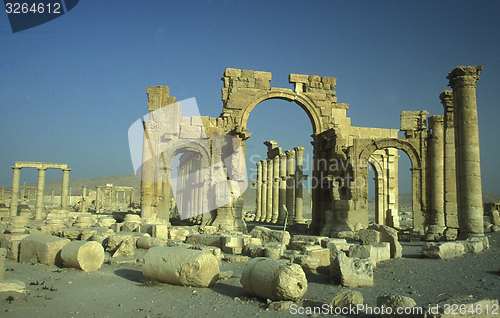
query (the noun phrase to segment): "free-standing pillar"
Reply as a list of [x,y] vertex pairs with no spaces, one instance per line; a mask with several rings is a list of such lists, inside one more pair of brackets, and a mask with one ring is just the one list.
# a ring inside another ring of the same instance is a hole
[[288,225],[293,224],[294,218],[294,169],[295,163],[294,165],[295,150],[286,150],[285,152],[287,160],[287,169],[286,192],[286,205],[288,212],[288,219],[287,221]]
[[51,205],[55,204],[54,203],[54,189],[52,189],[51,192]]
[[305,222],[303,218],[303,159],[304,147],[295,147],[296,161],[295,184],[296,191],[295,192],[295,214],[294,223],[300,224],[304,224]]
[[38,176],[37,191],[36,200],[35,217],[35,221],[41,221],[42,219],[43,202],[44,196],[44,190],[45,176],[46,168],[39,168],[38,171]]
[[10,217],[17,216],[18,199],[19,191],[19,183],[20,173],[21,167],[17,167],[13,166],[12,169],[13,169],[12,190],[11,198],[10,213]]
[[82,213],[86,212],[86,205],[87,197],[86,195],[87,191],[87,186],[82,186],[82,194],[81,211]]
[[476,92],[476,88],[479,76],[482,70],[482,66],[459,66],[450,72],[448,76],[449,84],[453,90],[456,155],[457,183],[458,212],[459,220],[459,238],[462,239],[473,236],[484,236],[483,222],[482,187],[481,182],[479,138]]
[[267,162],[266,160],[262,160],[260,161],[262,168],[262,174],[261,195],[261,216],[260,220],[256,220],[264,223],[267,215]]
[[67,209],[68,201],[68,197],[69,177],[69,173],[71,169],[62,169],[63,173],[62,181],[61,200],[61,209],[65,210]]
[[278,155],[277,155],[272,159],[273,165],[273,193],[272,212],[272,216],[271,223],[275,224],[278,220],[279,214],[279,199],[280,177],[280,173],[279,168],[280,160]]
[[100,213],[99,212],[101,205],[101,201],[100,203],[101,197],[101,186],[96,186],[96,213]]
[[262,181],[262,164],[260,161],[256,163],[257,168],[257,172],[256,193],[256,210],[255,221],[260,221],[262,208],[262,197],[261,195],[262,191],[261,187]]
[[273,186],[274,182],[273,177],[273,161],[270,159],[268,159],[267,166],[267,200],[266,217],[265,222],[269,223],[272,219],[273,207]]
[[444,153],[443,116],[439,115],[435,115],[428,118],[429,126],[432,132],[429,142],[430,162],[430,176],[431,200],[430,204],[431,208],[431,221],[428,230],[428,234],[439,235],[443,235],[445,228],[444,205]]
[[286,203],[286,154],[281,153],[280,155],[279,153],[279,186],[280,184],[279,192],[279,208],[278,223],[280,224],[284,224],[285,216],[286,212],[284,207]]
[[459,227],[457,211],[457,193],[456,183],[455,139],[454,117],[453,100],[453,94],[451,90],[444,90],[439,96],[444,109],[444,202],[445,224],[447,228],[446,232],[450,232],[453,228],[454,233],[449,234],[455,238]]

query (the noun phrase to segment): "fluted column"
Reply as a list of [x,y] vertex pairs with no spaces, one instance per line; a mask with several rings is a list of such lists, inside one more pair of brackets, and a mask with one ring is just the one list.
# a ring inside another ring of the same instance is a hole
[[439,97],[444,108],[444,203],[445,223],[448,229],[455,229],[455,235],[458,228],[459,228],[457,210],[457,188],[455,152],[455,136],[454,119],[453,98],[453,94],[451,90],[444,90]]
[[267,200],[266,217],[265,222],[269,223],[272,219],[272,215],[273,211],[272,209],[273,205],[273,186],[274,182],[273,177],[273,161],[270,159],[268,159],[267,166]]
[[430,169],[431,207],[431,224],[428,233],[433,234],[442,235],[445,229],[444,206],[444,147],[443,124],[444,120],[442,115],[435,115],[428,118],[429,127],[432,131],[429,142],[430,162]]
[[261,189],[262,179],[262,164],[260,161],[256,163],[257,168],[257,172],[256,193],[256,210],[255,221],[260,221],[262,208],[262,198],[261,193],[262,193]]
[[62,181],[61,198],[61,209],[66,210],[67,208],[68,202],[68,198],[69,178],[69,173],[71,169],[62,169],[63,173]]
[[479,138],[478,120],[476,94],[476,88],[479,76],[482,70],[482,66],[461,66],[456,68],[448,75],[449,83],[453,90],[456,155],[457,183],[458,210],[460,231],[459,229],[459,238],[462,239],[473,236],[484,236],[483,222],[482,187],[481,182]]
[[287,159],[286,158],[286,154],[279,154],[279,186],[280,184],[279,191],[279,208],[278,223],[280,224],[284,224],[285,216],[286,212],[284,207],[286,203],[286,163]]
[[19,193],[19,183],[20,173],[21,167],[17,167],[13,166],[12,169],[13,169],[12,190],[11,198],[10,213],[10,217],[17,216],[18,199]]
[[295,184],[296,191],[295,192],[295,214],[294,223],[303,224],[305,223],[303,216],[303,159],[304,147],[295,147],[296,161]]
[[286,205],[288,212],[288,217],[287,221],[288,225],[293,224],[294,216],[294,172],[295,162],[294,164],[295,150],[286,150],[285,152],[287,160],[287,169],[286,192]]
[[46,168],[39,168],[38,171],[38,177],[37,190],[36,201],[35,216],[35,220],[37,221],[41,221],[42,219],[43,202],[44,196],[44,190],[45,176]]
[[257,220],[255,221],[265,222],[265,221],[267,214],[267,162],[266,160],[262,160],[260,161],[262,168],[262,174],[261,195],[261,215],[260,220],[255,219]]

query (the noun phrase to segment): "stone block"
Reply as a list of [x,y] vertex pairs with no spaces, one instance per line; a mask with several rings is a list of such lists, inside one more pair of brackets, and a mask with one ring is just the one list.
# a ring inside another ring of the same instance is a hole
[[350,247],[349,254],[350,257],[358,258],[363,259],[371,259],[377,262],[383,261],[389,259],[390,259],[390,244],[387,242],[382,242],[378,243],[374,243],[367,245],[354,245]]
[[224,257],[224,261],[228,262],[229,263],[240,263],[247,262],[251,259],[247,256],[243,256],[239,255],[240,256],[228,256]]
[[47,265],[62,264],[61,253],[63,246],[70,242],[70,240],[48,235],[37,235],[33,234],[26,237],[21,241],[19,248],[19,262],[38,262]]
[[184,241],[189,234],[189,231],[183,228],[175,227],[173,227],[169,229],[168,238],[174,240],[180,240]]
[[280,259],[281,255],[281,248],[277,247],[264,247],[264,257],[272,259]]
[[254,76],[254,71],[252,70],[241,70],[241,74],[240,77],[245,78],[253,78]]
[[338,253],[338,254],[336,259],[331,263],[330,270],[330,274],[333,281],[347,287],[354,287],[373,286],[373,265],[372,261],[351,258],[347,257],[343,251]]
[[[397,318],[414,317],[412,314],[412,310],[406,308],[412,308],[417,306],[416,302],[412,298],[400,295],[387,295],[385,296],[381,296],[377,297],[377,307],[382,308],[391,308],[391,314],[385,314],[380,317],[393,317]],[[398,315],[398,310],[402,312]]]
[[398,231],[395,229],[385,225],[373,224],[368,229],[376,230],[381,233],[380,242],[389,242],[391,250],[391,258],[395,258],[402,257],[402,247],[398,240]]
[[265,80],[269,82],[272,78],[272,73],[270,72],[258,71],[254,71],[254,76],[256,79],[260,79]]
[[7,253],[7,249],[5,248],[0,248],[0,280],[3,280],[4,278],[5,269],[5,265]]
[[172,247],[155,247],[148,250],[144,257],[143,274],[145,278],[176,285],[180,285],[198,287],[208,287],[214,285],[218,279],[220,270],[218,260],[214,255],[201,251],[189,249]]
[[294,256],[293,263],[300,265],[306,274],[317,274],[317,268],[321,266],[320,261],[320,259],[314,256],[310,255],[299,255],[295,257]]
[[224,76],[229,77],[240,77],[241,75],[241,69],[226,68],[224,74]]
[[336,78],[330,77],[321,77],[321,82],[324,84],[332,85],[336,85]]
[[308,75],[296,74],[289,74],[289,83],[294,83],[298,82],[299,83],[307,83],[308,81]]
[[18,261],[19,259],[19,247],[20,243],[23,239],[29,235],[30,234],[4,234],[2,238],[1,247],[5,248],[7,251],[7,258],[13,260]]
[[118,257],[131,257],[135,255],[136,240],[131,236],[122,241],[118,247],[114,252],[111,256],[115,258]]
[[367,245],[372,243],[376,243],[380,242],[381,237],[381,233],[378,231],[371,229],[361,229],[359,232],[359,239],[361,240],[361,244],[363,245]]
[[265,299],[269,299],[274,301],[285,300],[296,300],[302,297],[307,290],[307,279],[302,267],[296,264],[291,264],[281,260],[276,260],[265,258],[255,258],[248,262],[243,271],[240,282],[243,286],[245,293]]
[[500,225],[500,214],[498,210],[492,210],[494,211],[490,211],[490,217],[489,215],[490,222],[491,224],[496,225]]
[[463,255],[465,251],[463,243],[459,242],[447,242],[443,243],[433,242],[427,242],[422,247],[421,254],[427,257],[432,258],[444,259],[453,258]]
[[329,304],[329,306],[334,307],[339,307],[344,308],[342,307],[356,306],[359,304],[363,304],[363,297],[361,293],[357,291],[346,289],[344,289],[338,293],[332,300]]
[[263,246],[259,245],[257,245],[249,244],[244,247],[243,252],[253,258],[258,257],[263,257],[265,248]]
[[346,239],[335,238],[331,238],[324,241],[326,242],[325,247],[329,249],[330,253],[330,262],[332,262],[337,256],[340,251],[349,252],[350,246],[355,245],[351,243],[347,243]]
[[144,236],[140,238],[139,238],[136,243],[136,247],[142,249],[149,249],[153,247],[160,246],[167,246],[167,240],[165,239],[150,237]]
[[198,232],[201,234],[213,234],[217,232],[217,227],[215,226],[204,226],[200,225],[199,227],[198,225]]
[[200,250],[211,254],[215,256],[218,260],[221,260],[223,257],[223,255],[220,248],[212,246],[198,245],[194,245],[187,248],[191,249]]
[[106,251],[112,253],[113,253],[118,249],[122,242],[129,238],[133,237],[135,235],[131,232],[118,232],[118,233],[111,235],[110,235],[104,240],[103,245],[104,246]]
[[66,267],[70,267],[80,269],[87,272],[94,271],[98,270],[102,265],[104,258],[105,254],[102,245],[94,241],[73,241],[63,246],[61,253],[61,257],[63,261],[63,265]]
[[321,82],[321,78],[319,76],[315,75],[312,75],[308,76],[308,81],[313,83],[318,82],[318,83]]
[[305,248],[303,251],[304,255],[308,255],[313,256],[319,259],[320,263],[319,266],[328,266],[331,264],[330,257],[330,249],[326,248],[322,248],[318,245],[313,246]]
[[217,247],[222,248],[222,239],[223,237],[219,235],[205,234],[195,234],[187,237],[186,242],[188,244],[196,245],[199,244],[209,246],[213,246]]
[[262,243],[274,242],[281,243],[283,240],[285,245],[288,245],[290,242],[290,235],[288,231],[285,231],[283,237],[283,231],[277,230],[272,230],[262,226],[256,226],[250,233],[251,236],[255,238],[260,238]]
[[155,238],[166,239],[168,239],[168,225],[164,224],[152,224],[151,227],[151,236]]
[[19,280],[15,279],[5,279],[1,281],[0,282],[0,293],[3,292],[9,292],[26,293],[26,288],[25,283]]

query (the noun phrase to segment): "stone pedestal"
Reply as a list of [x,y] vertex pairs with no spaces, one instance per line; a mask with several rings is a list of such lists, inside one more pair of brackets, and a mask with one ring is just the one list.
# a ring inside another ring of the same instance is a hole
[[462,239],[474,236],[484,236],[483,222],[482,187],[481,182],[480,159],[479,136],[477,108],[476,93],[476,88],[479,76],[482,70],[482,66],[461,66],[454,69],[448,76],[449,84],[453,89],[456,154],[457,184],[458,209],[459,221],[459,238]]

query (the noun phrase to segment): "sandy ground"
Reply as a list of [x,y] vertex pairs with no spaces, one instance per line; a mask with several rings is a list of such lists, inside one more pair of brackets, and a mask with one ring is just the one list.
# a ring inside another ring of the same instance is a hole
[[[245,263],[233,263],[221,262],[221,271],[233,271],[233,278],[220,280],[212,288],[196,288],[162,284],[145,284],[140,263],[133,264],[113,265],[104,264],[99,271],[88,273],[74,269],[36,264],[7,261],[5,279],[15,278],[25,282],[27,289],[26,295],[9,292],[0,293],[0,317],[9,317],[236,317],[248,317],[295,316],[289,311],[278,312],[269,309],[266,300],[258,299],[245,294],[239,281]],[[470,254],[450,260],[440,260],[421,258],[420,252],[423,242],[403,242],[403,258],[393,259],[378,264],[374,274],[374,287],[352,288],[363,294],[366,305],[376,306],[376,297],[389,294],[397,294],[412,297],[419,306],[435,305],[439,302],[459,297],[468,297],[472,295],[474,299],[500,299],[500,232],[487,234],[490,240],[490,250],[477,254]],[[327,272],[308,276],[308,289],[302,300],[296,304],[307,307],[318,307],[329,302],[343,287],[331,283]],[[145,251],[138,251],[137,259],[141,257]]]

